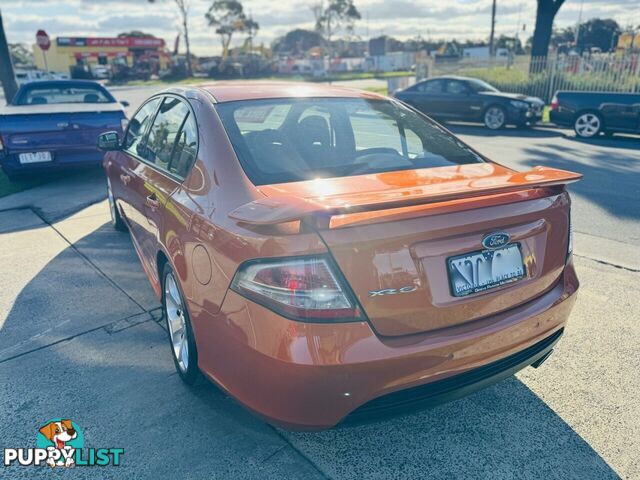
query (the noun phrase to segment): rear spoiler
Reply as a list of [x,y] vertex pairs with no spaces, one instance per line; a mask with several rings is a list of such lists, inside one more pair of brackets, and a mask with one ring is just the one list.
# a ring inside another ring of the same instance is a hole
[[229,213],[229,217],[240,222],[253,225],[272,225],[320,217],[329,218],[333,216],[368,211],[381,210],[498,194],[508,193],[538,188],[565,185],[580,180],[583,175],[563,170],[539,166],[525,172],[510,172],[498,175],[440,182],[395,189],[319,197],[304,197],[292,195],[277,195],[261,198],[243,205]]

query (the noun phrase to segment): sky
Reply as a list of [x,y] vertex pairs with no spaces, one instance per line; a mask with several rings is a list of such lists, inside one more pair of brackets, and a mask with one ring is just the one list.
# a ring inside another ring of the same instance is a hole
[[[156,0],[153,5],[144,0],[0,0],[0,5],[9,42],[33,44],[37,29],[45,29],[51,37],[64,36],[115,36],[122,31],[141,30],[165,39],[171,46],[179,30],[179,16],[173,0]],[[490,31],[491,0],[354,0],[363,18],[356,23],[355,34],[364,39],[384,33],[404,40],[419,35],[427,39],[487,39]],[[244,9],[261,25],[255,43],[268,45],[276,38],[295,28],[313,28],[314,21],[311,6],[319,0],[243,0]],[[623,27],[640,25],[639,0],[566,0],[556,19],[556,27],[575,26],[581,16],[584,21],[595,17],[616,19]],[[532,36],[535,20],[536,0],[497,0],[497,34],[515,35],[517,31],[522,39]],[[204,56],[220,54],[220,41],[213,28],[208,26],[204,15],[213,0],[187,0],[190,5],[189,21],[192,50],[195,54]],[[239,36],[234,43],[239,43],[243,40]]]

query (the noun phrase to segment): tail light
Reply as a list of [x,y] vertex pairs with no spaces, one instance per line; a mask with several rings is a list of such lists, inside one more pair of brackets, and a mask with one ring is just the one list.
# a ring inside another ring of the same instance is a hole
[[334,322],[361,321],[364,317],[345,281],[341,279],[338,270],[328,258],[323,256],[317,256],[272,260],[260,260],[245,262],[239,267],[230,288],[243,296],[270,309],[283,316],[294,320],[307,321]]
[[556,95],[554,95],[554,96],[552,99],[551,104],[550,106],[551,110],[557,110],[559,105],[558,99]]

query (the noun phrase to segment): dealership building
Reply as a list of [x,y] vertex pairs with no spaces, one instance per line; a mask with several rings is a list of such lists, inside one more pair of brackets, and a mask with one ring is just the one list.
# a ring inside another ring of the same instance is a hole
[[45,69],[45,59],[49,71],[69,73],[76,67],[90,67],[96,65],[102,65],[106,66],[117,64],[132,67],[142,62],[148,64],[150,69],[155,73],[168,67],[169,61],[169,55],[165,49],[165,40],[154,37],[119,37],[115,38],[103,37],[58,37],[51,42],[50,50],[43,52],[36,43],[33,46],[35,63],[38,69]]

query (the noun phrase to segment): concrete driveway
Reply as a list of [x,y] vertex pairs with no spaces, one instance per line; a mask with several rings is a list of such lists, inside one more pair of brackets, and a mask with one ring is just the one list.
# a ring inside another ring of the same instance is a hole
[[[83,430],[87,447],[123,447],[125,451],[121,467],[77,468],[71,475],[87,478],[473,478],[640,478],[640,421],[640,328],[637,323],[640,310],[640,192],[640,140],[624,138],[585,143],[554,133],[506,131],[497,137],[473,126],[453,126],[464,139],[497,160],[518,167],[541,163],[584,172],[588,177],[574,188],[575,261],[583,287],[565,336],[553,356],[539,369],[526,369],[514,377],[464,399],[423,412],[360,426],[341,427],[321,433],[291,433],[265,425],[207,381],[188,389],[174,373],[166,333],[160,321],[159,308],[126,234],[113,231],[109,226],[103,179],[99,170],[0,200],[0,406],[2,447],[34,447],[37,429],[52,417],[72,418]],[[47,468],[4,466],[0,478],[30,478],[64,474]]]

